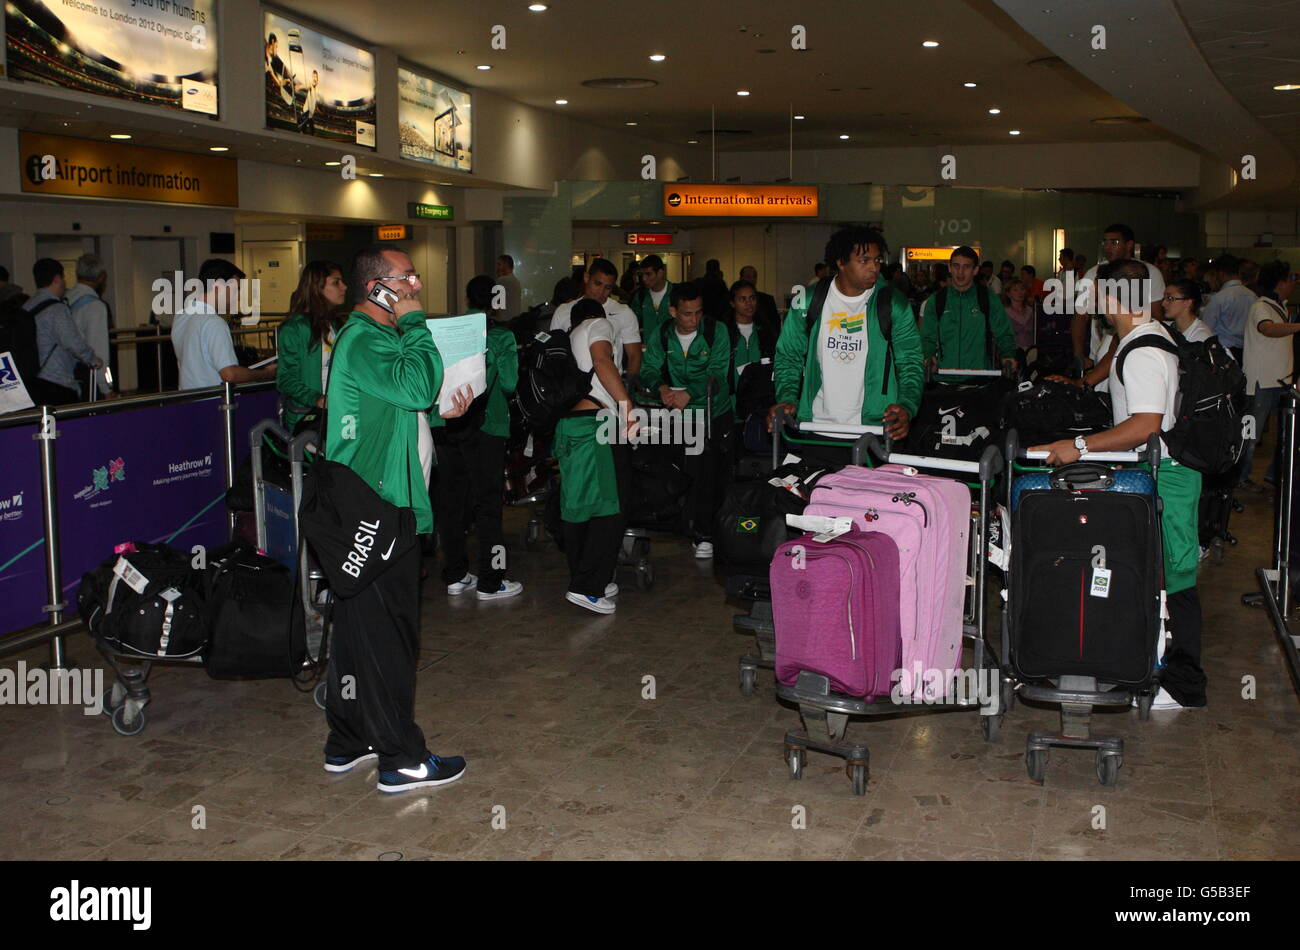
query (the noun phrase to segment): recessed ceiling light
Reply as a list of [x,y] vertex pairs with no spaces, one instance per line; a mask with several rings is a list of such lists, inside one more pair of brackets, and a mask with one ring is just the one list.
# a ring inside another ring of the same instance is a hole
[[666,55],[659,53],[649,55],[649,59],[654,62],[661,62],[666,59]]
[[1000,108],[988,108],[988,114],[993,115],[997,115],[1001,113]]
[[1020,130],[1011,130],[1010,129],[1009,134],[1013,136],[1018,136],[1022,133],[1021,132]]
[[687,144],[699,144],[698,140],[692,139],[693,140],[688,140]]
[[838,135],[840,140],[847,140],[849,139],[849,135],[845,134]]
[[940,46],[939,42],[931,40],[923,41],[922,46],[928,48],[934,48]]
[[974,82],[966,82],[962,85],[967,88],[976,88],[977,84]]
[[743,96],[741,97],[749,96],[750,92],[747,90],[738,90],[736,93],[737,96]]
[[544,3],[537,2],[529,4],[528,9],[532,12],[544,12],[548,9],[548,5]]
[[110,134],[110,138],[116,140],[128,140],[132,138],[132,134],[122,133],[114,133]]
[[228,147],[222,146],[212,146],[208,149],[214,152],[225,152],[229,150]]
[[1300,89],[1300,84],[1288,83],[1273,86],[1273,89],[1277,91],[1292,91]]
[[333,167],[340,166],[342,163],[339,161],[328,161],[323,164],[328,167]]
[[380,178],[384,177],[384,173],[369,173],[369,177],[376,178]]
[[567,105],[569,101],[566,99],[556,99],[555,102],[556,105]]
[[803,120],[807,117],[802,114],[797,114],[793,116],[794,120]]
[[476,70],[484,71],[491,70],[492,66],[484,64],[476,65]]
[[629,127],[633,126],[637,126],[638,123],[635,121],[628,121],[624,124]]

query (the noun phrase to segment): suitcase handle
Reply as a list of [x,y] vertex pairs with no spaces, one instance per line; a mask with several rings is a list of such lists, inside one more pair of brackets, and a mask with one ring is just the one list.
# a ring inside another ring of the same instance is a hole
[[1114,475],[1111,469],[1104,465],[1090,462],[1077,462],[1059,468],[1050,474],[1050,483],[1053,489],[1080,490],[1108,490],[1114,485]]

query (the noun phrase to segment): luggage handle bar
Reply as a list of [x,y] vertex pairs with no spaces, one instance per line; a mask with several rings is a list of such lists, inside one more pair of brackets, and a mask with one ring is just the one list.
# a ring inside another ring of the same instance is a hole
[[871,454],[883,462],[919,468],[924,468],[976,476],[982,484],[989,484],[1004,468],[1004,460],[998,446],[987,445],[978,461],[955,460],[899,453],[893,452],[889,440],[882,444],[874,435],[867,435],[866,447]]
[[993,378],[998,378],[1004,375],[1003,371],[999,369],[966,369],[947,368],[935,370],[933,375],[936,377],[947,376],[963,376]]
[[884,427],[833,423],[800,422],[789,409],[783,407],[773,419],[772,432],[772,458],[773,470],[781,466],[781,432],[787,427],[793,432],[827,435],[828,437],[847,436],[856,437],[851,446],[851,464],[863,465],[868,455],[867,439],[876,436],[884,435]]
[[[1079,461],[1084,462],[1115,463],[1135,463],[1145,459],[1143,452],[1135,451],[1123,451],[1121,452],[1090,452],[1081,454]],[[1026,449],[1019,454],[1021,459],[1031,461],[1040,461],[1048,458],[1048,451],[1031,451]]]

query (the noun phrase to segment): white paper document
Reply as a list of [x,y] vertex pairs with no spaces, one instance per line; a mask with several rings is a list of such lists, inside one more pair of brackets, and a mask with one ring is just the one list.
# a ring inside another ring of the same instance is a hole
[[442,412],[452,407],[451,395],[468,384],[476,397],[486,391],[486,315],[481,314],[426,319],[426,323],[441,357],[444,370],[443,382],[438,398],[438,411]]

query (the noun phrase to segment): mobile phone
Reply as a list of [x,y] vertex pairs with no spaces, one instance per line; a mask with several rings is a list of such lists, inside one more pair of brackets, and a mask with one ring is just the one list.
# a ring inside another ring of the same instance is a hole
[[367,300],[389,313],[394,313],[394,306],[398,299],[398,294],[380,282],[376,282],[375,286],[368,295]]

